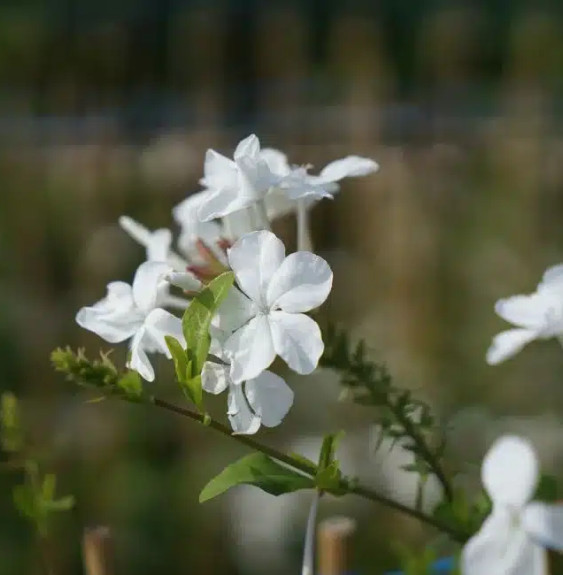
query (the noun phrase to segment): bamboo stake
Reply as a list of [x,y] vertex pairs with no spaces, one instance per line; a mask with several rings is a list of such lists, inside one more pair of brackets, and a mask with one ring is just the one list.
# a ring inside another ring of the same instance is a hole
[[114,575],[113,542],[111,531],[108,527],[100,526],[97,527],[85,529],[83,537],[83,558],[86,575]]
[[356,529],[356,523],[353,519],[342,516],[337,516],[325,520],[320,523],[318,527],[318,571],[319,575],[344,575],[349,569],[350,543],[352,537]]

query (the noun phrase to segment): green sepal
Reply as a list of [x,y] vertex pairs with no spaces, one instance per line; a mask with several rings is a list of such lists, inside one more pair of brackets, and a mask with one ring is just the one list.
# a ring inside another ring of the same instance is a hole
[[253,485],[272,495],[279,495],[303,489],[313,488],[315,484],[312,479],[283,466],[262,453],[253,453],[228,466],[208,483],[200,493],[199,500],[202,503],[211,499],[225,492],[232,487],[242,484]]

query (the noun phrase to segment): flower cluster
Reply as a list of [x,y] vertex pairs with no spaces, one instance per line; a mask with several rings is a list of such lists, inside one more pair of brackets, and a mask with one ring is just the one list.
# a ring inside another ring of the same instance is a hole
[[[146,249],[146,261],[139,266],[132,283],[113,282],[108,285],[106,297],[91,306],[80,309],[76,318],[79,325],[113,344],[130,340],[130,354],[127,366],[150,382],[156,377],[147,353],[161,353],[171,358],[166,336],[174,337],[185,349],[186,341],[181,319],[165,308],[187,309],[191,300],[210,280],[229,270],[234,273],[236,283],[221,306],[210,328],[211,341],[210,355],[201,372],[201,387],[213,395],[228,389],[228,418],[236,433],[255,433],[261,425],[277,426],[293,404],[293,392],[282,378],[267,369],[279,355],[291,369],[301,374],[309,374],[316,368],[324,347],[320,330],[316,322],[305,314],[321,305],[329,295],[332,285],[332,271],[324,259],[302,248],[310,245],[306,213],[317,200],[334,197],[343,177],[368,175],[378,170],[377,162],[353,155],[330,163],[317,176],[309,173],[310,166],[292,166],[280,150],[261,149],[257,136],[251,135],[239,143],[231,160],[211,149],[206,153],[200,191],[191,195],[172,210],[173,219],[181,227],[175,250],[170,229],[150,230],[128,216],[121,216],[119,223],[123,230]],[[292,212],[298,215],[298,251],[286,256],[284,244],[269,230],[271,220]],[[182,295],[173,295],[172,286],[184,291]]]

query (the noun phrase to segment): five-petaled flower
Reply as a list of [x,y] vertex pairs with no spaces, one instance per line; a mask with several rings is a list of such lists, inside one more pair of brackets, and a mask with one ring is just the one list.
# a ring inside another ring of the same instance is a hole
[[528,441],[516,436],[505,436],[495,442],[485,457],[482,467],[482,479],[484,486],[492,501],[492,511],[477,534],[472,537],[464,548],[462,558],[462,575],[547,575],[545,547],[563,551],[563,504],[550,505],[531,501],[538,482],[538,461],[533,448]]
[[227,413],[233,432],[240,434],[255,434],[261,426],[272,427],[279,425],[293,404],[294,393],[282,378],[268,370],[264,371],[256,377],[245,382],[234,383],[230,376],[229,358],[225,353],[219,340],[214,338],[210,352],[222,363],[207,361],[204,365],[201,377],[203,390],[213,394],[219,394],[228,389]]
[[239,143],[234,152],[233,161],[209,148],[206,154],[204,168],[204,177],[200,181],[211,193],[205,196],[198,210],[198,215],[201,221],[205,222],[228,215],[252,206],[265,198],[272,186],[276,185],[280,179],[270,169],[267,163],[260,155],[260,141],[255,135],[250,135]]
[[261,231],[248,234],[236,242],[228,252],[229,265],[234,272],[238,288],[233,287],[218,312],[215,323],[218,328],[232,334],[225,340],[224,349],[231,363],[230,375],[235,384],[255,378],[272,364],[276,355],[280,355],[292,369],[301,374],[311,373],[316,367],[324,348],[320,330],[316,322],[303,314],[323,304],[331,289],[333,274],[327,262],[317,255],[307,252],[296,252],[286,257],[284,244],[272,232]]
[[170,356],[165,340],[165,335],[170,335],[184,343],[181,320],[162,308],[170,305],[186,307],[188,302],[170,296],[168,278],[173,271],[170,265],[162,262],[145,262],[137,269],[132,286],[124,282],[113,282],[107,285],[107,296],[90,307],[81,308],[76,317],[77,323],[82,327],[95,333],[103,339],[111,343],[118,343],[130,339],[130,357],[127,366],[136,371],[147,381],[153,381],[155,376],[153,369],[146,352],[160,352]]
[[563,264],[549,268],[544,274],[542,280],[534,293],[527,295],[519,295],[499,300],[495,306],[496,313],[505,320],[514,324],[517,328],[505,331],[495,336],[487,354],[487,362],[493,366],[511,357],[517,353],[527,344],[536,339],[548,339],[557,336],[563,344]]

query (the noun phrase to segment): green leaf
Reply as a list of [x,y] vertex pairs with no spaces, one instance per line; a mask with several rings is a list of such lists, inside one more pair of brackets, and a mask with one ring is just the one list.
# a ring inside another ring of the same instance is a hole
[[56,476],[53,474],[46,474],[43,480],[41,492],[41,496],[43,500],[48,501],[52,501],[54,497],[55,493],[56,485]]
[[38,516],[38,511],[37,500],[34,491],[29,485],[23,484],[14,486],[13,491],[13,499],[15,506],[22,515],[28,519],[36,520]]
[[338,444],[342,438],[346,434],[342,431],[333,434],[329,434],[324,437],[320,455],[319,460],[319,471],[323,470],[330,465],[335,459],[335,452]]
[[278,495],[304,489],[313,488],[315,484],[312,479],[299,474],[281,465],[262,453],[253,453],[228,466],[205,486],[199,495],[199,501],[204,502],[218,496],[234,486],[242,484],[247,484],[255,486],[272,495]]
[[234,274],[230,272],[225,272],[211,281],[192,301],[186,310],[182,320],[184,336],[186,340],[188,361],[192,362],[189,377],[193,378],[200,375],[209,351],[210,342],[209,329],[212,319],[217,310],[226,297],[234,281]]
[[51,512],[59,512],[71,510],[75,504],[75,500],[73,496],[69,495],[58,499],[44,502],[43,504],[46,509]]
[[3,450],[10,453],[15,453],[21,450],[23,446],[23,433],[21,429],[18,400],[14,394],[9,392],[2,393],[0,401],[0,445]]
[[166,335],[165,340],[172,357],[175,366],[176,376],[180,384],[186,383],[188,376],[188,360],[186,352],[178,340],[171,336]]
[[342,477],[338,461],[334,460],[326,467],[322,470],[318,472],[315,478],[315,484],[317,488],[323,491],[326,491],[334,495],[343,495],[346,493],[346,489],[341,482]]
[[534,498],[535,499],[548,503],[554,502],[558,500],[558,486],[556,477],[552,476],[548,474],[542,474],[539,481]]

